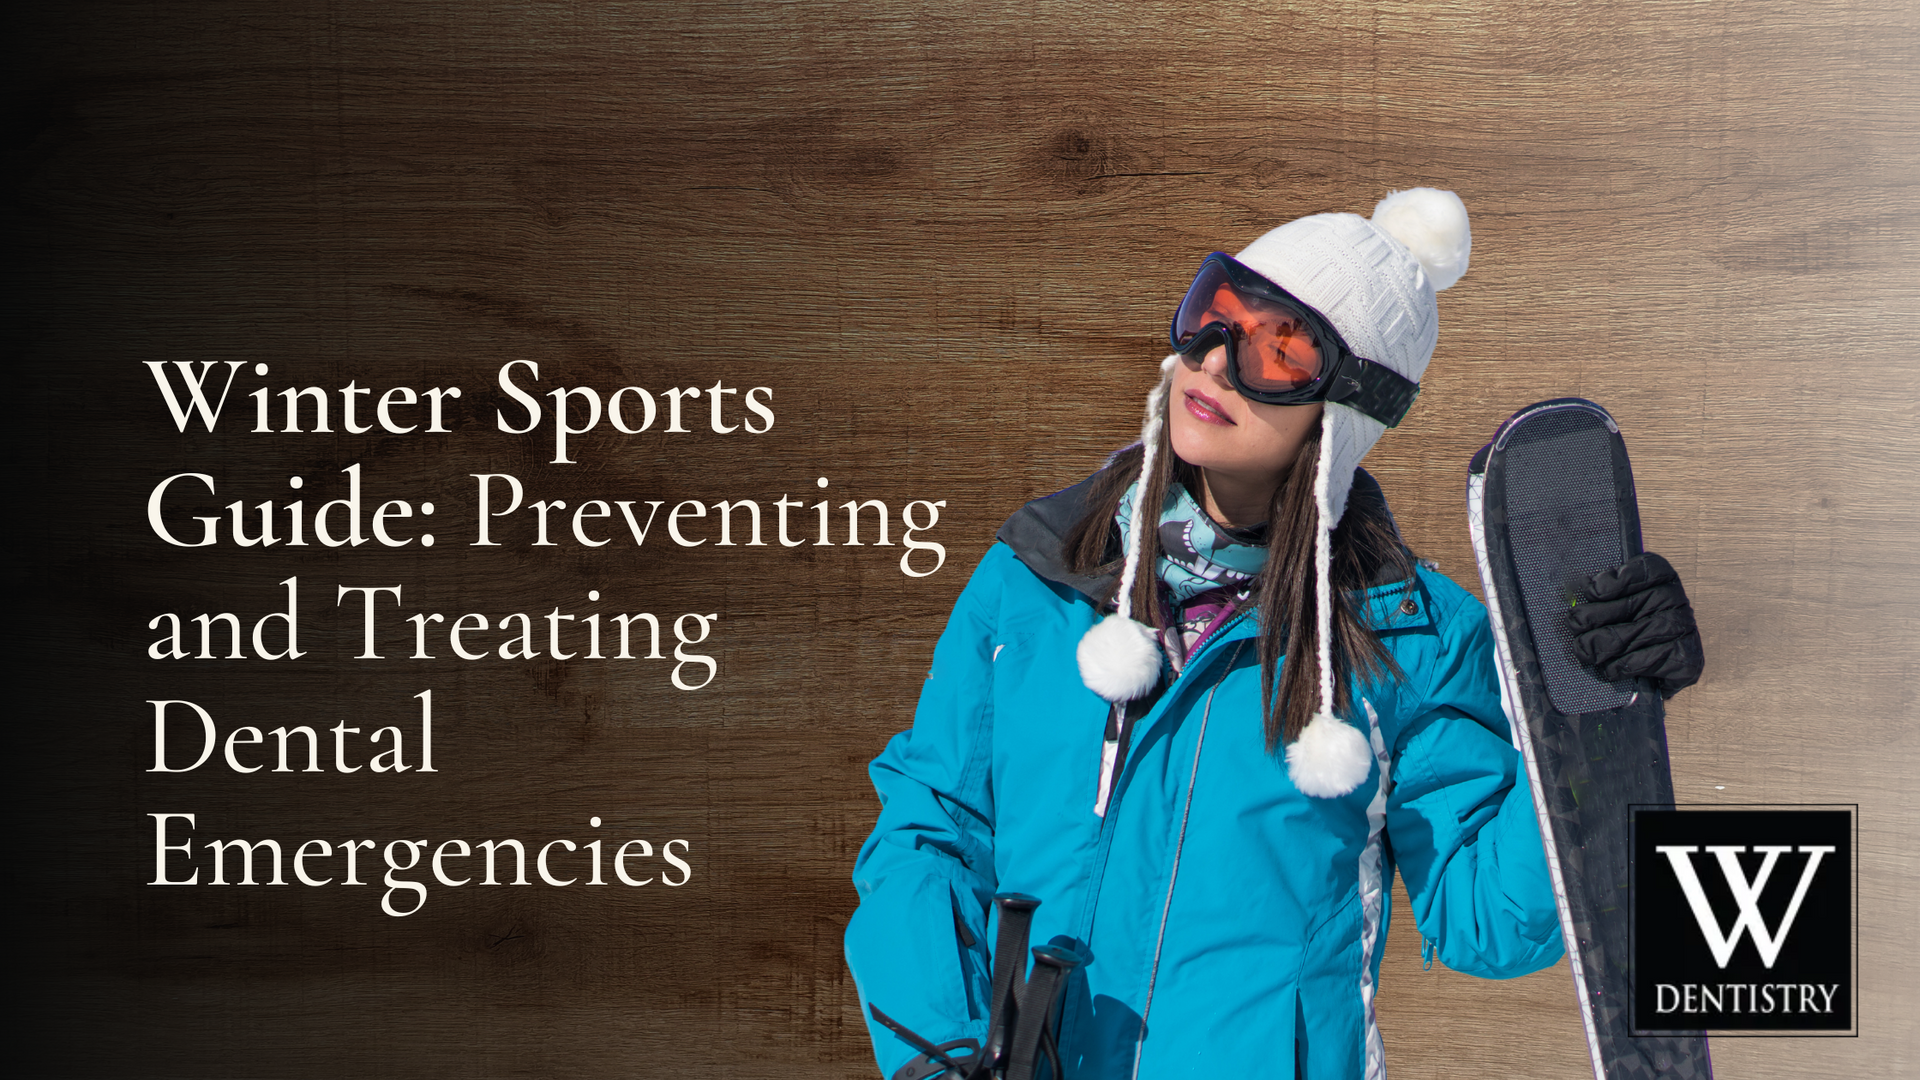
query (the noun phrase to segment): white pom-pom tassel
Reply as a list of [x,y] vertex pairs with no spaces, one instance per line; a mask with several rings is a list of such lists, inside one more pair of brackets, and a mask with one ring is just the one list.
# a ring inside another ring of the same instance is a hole
[[1421,187],[1391,193],[1377,204],[1371,222],[1405,245],[1425,270],[1436,291],[1444,290],[1459,280],[1468,267],[1471,243],[1467,211],[1462,200],[1452,191]]
[[1077,646],[1077,659],[1084,684],[1103,699],[1116,703],[1143,698],[1159,681],[1163,656],[1155,630],[1130,618],[1132,594],[1140,565],[1145,530],[1151,527],[1144,494],[1155,469],[1156,454],[1172,372],[1182,359],[1176,352],[1161,361],[1161,379],[1148,397],[1142,432],[1143,458],[1127,532],[1130,542],[1123,571],[1116,590],[1117,611],[1092,626]]
[[1077,649],[1077,658],[1084,685],[1108,702],[1125,702],[1143,697],[1159,682],[1163,657],[1153,629],[1122,615],[1113,613],[1097,623],[1082,637]]
[[1373,755],[1366,736],[1333,715],[1334,687],[1331,640],[1332,636],[1331,536],[1334,521],[1329,511],[1331,457],[1323,446],[1317,469],[1315,486],[1316,516],[1315,564],[1316,632],[1319,674],[1320,708],[1286,752],[1290,777],[1298,789],[1311,797],[1330,798],[1348,794],[1368,776]]
[[1366,737],[1356,728],[1326,713],[1316,715],[1286,751],[1290,779],[1298,789],[1309,796],[1327,798],[1345,795],[1361,784],[1369,775],[1374,757]]

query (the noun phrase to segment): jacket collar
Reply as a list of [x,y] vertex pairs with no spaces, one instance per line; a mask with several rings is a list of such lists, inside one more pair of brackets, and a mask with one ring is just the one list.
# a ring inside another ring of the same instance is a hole
[[[1074,573],[1064,558],[1063,541],[1086,511],[1093,484],[1091,477],[1061,491],[1026,503],[1001,526],[995,538],[1009,546],[1024,565],[1038,577],[1081,594],[1100,607],[1111,599],[1120,571],[1121,555],[1117,533],[1109,539],[1107,557],[1100,568],[1089,574]],[[1374,503],[1391,524],[1392,517],[1378,482],[1363,469],[1356,469],[1349,503]],[[1401,579],[1393,576],[1390,567],[1382,567],[1372,577],[1371,586],[1395,584]]]
[[1063,541],[1087,510],[1094,478],[1089,478],[1051,495],[1030,501],[1017,510],[998,530],[995,539],[1008,545],[1023,564],[1037,576],[1076,591],[1099,605],[1110,597],[1120,572],[1120,554],[1117,534],[1109,538],[1107,556],[1102,567],[1089,574],[1080,574],[1071,570],[1064,557]]

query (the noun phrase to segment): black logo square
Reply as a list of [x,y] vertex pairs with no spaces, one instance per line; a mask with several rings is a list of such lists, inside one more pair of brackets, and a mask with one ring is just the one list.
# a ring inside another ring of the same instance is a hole
[[1633,1022],[1636,1036],[1693,1032],[1856,1035],[1856,968],[1855,807],[1839,807],[1633,808],[1632,936],[1634,969]]

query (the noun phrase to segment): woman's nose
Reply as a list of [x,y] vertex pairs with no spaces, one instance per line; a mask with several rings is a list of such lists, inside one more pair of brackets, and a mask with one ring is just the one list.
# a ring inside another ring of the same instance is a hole
[[1224,344],[1213,348],[1206,353],[1201,364],[1202,371],[1224,381],[1228,378],[1227,365],[1227,351]]

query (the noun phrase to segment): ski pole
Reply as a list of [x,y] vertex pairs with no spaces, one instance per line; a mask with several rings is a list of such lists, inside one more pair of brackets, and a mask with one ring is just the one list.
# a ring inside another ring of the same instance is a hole
[[1038,898],[1022,893],[1003,893],[995,896],[993,901],[999,913],[999,927],[992,960],[993,975],[989,1025],[975,1068],[975,1075],[984,1078],[1003,1066],[1003,1059],[1015,1028],[1025,987],[1026,956],[1033,913],[1041,903]]
[[1006,1080],[1034,1080],[1041,1050],[1045,1049],[1052,1069],[1052,1080],[1062,1080],[1059,1058],[1051,1036],[1052,1023],[1058,995],[1071,971],[1083,963],[1085,957],[1073,950],[1053,945],[1033,947],[1033,972],[1022,997],[1017,1029],[1012,1041],[1010,1059],[1005,1075]]

